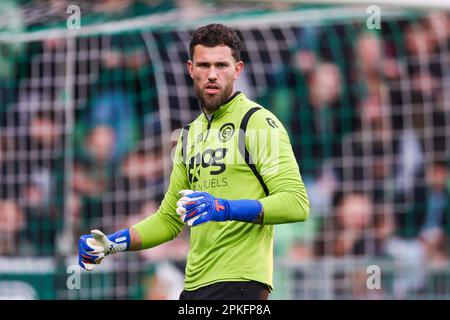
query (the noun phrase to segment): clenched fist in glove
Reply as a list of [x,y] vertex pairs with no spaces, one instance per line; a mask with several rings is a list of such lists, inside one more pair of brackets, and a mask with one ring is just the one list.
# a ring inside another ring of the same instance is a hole
[[81,236],[78,242],[78,248],[79,256],[78,254],[79,265],[84,269],[88,271],[92,271],[95,264],[100,264],[104,258],[107,255],[128,250],[130,246],[130,236],[129,229],[123,229],[123,230],[107,236],[99,230],[92,230],[90,235],[85,235]]
[[176,210],[181,220],[189,226],[194,226],[211,221],[225,221],[232,220],[255,223],[262,223],[262,217],[263,211],[262,204],[257,200],[228,200],[217,198],[206,192],[200,192],[189,190],[181,190],[179,193],[181,197],[177,203],[177,208]]

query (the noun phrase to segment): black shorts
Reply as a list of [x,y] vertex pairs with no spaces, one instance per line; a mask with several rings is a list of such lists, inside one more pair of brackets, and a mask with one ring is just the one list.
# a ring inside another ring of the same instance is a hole
[[256,281],[234,282],[229,281],[227,282],[221,282],[210,285],[191,291],[183,290],[180,295],[179,299],[182,300],[268,300],[269,289],[266,285]]

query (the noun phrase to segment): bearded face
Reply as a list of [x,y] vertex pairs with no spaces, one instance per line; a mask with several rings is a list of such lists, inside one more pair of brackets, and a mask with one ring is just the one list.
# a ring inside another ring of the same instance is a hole
[[201,105],[207,113],[212,113],[216,111],[231,95],[233,91],[233,83],[228,83],[225,87],[221,87],[220,85],[215,82],[209,82],[203,86],[197,83],[194,84],[196,95],[199,100]]
[[232,54],[232,50],[228,46],[222,45],[212,47],[208,47],[201,45],[197,45],[194,50],[193,60],[188,62],[188,68],[191,76],[194,82],[194,86],[196,94],[202,106],[207,113],[212,113],[218,109],[233,93],[234,89],[234,82],[239,76],[243,66],[242,61],[236,62]]

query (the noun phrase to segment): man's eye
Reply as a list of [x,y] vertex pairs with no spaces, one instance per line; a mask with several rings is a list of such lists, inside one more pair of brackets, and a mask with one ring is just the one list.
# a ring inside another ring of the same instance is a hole
[[218,64],[219,68],[223,68],[227,67],[227,64],[221,63],[222,64]]

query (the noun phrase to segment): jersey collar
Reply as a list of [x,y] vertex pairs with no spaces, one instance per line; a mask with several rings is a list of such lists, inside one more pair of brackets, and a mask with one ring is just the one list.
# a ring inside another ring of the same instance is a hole
[[221,105],[218,110],[217,110],[212,114],[207,116],[203,111],[205,118],[208,122],[208,117],[213,119],[217,119],[221,116],[226,112],[229,111],[230,107],[236,99],[236,97],[237,97],[242,94],[240,91],[237,91],[225,101],[224,104]]

